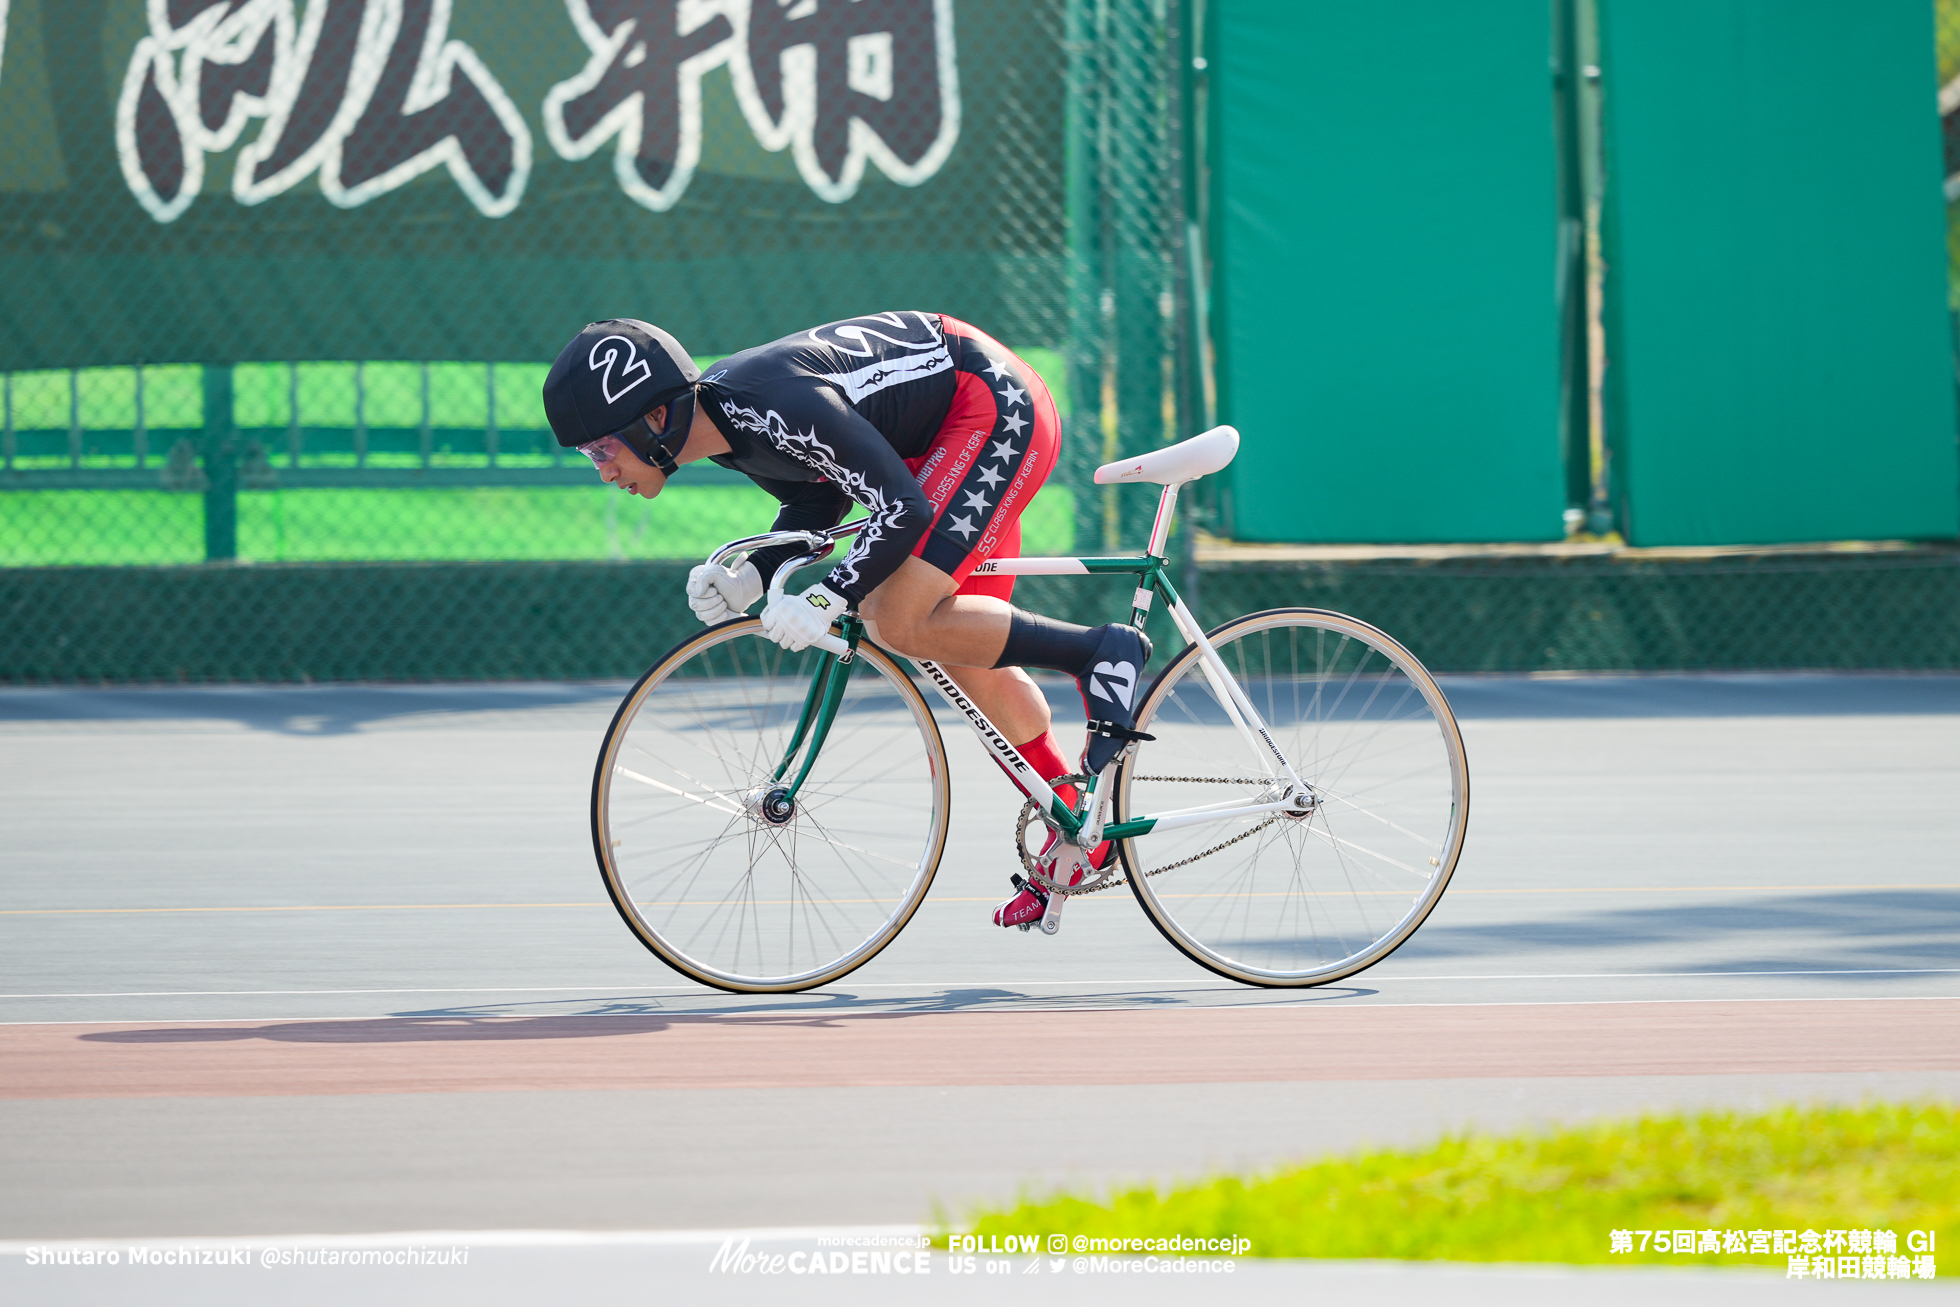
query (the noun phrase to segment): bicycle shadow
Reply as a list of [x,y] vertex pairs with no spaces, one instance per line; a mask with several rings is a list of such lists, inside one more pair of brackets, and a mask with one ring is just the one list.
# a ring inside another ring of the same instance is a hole
[[653,1033],[673,1025],[671,1017],[606,1017],[566,1014],[541,1016],[407,1017],[394,1016],[345,1020],[299,1020],[256,1025],[162,1027],[94,1032],[79,1036],[81,1042],[146,1045],[232,1043],[254,1041],[314,1044],[397,1044],[592,1038]]
[[[677,1011],[661,1007],[667,1000],[639,997],[593,1000],[555,1000],[540,1004],[487,1004],[414,1011],[373,1018],[309,1020],[215,1026],[166,1026],[93,1032],[79,1036],[83,1042],[122,1045],[216,1044],[257,1041],[335,1045],[463,1043],[491,1041],[572,1040],[658,1034],[680,1027],[724,1025],[745,1030],[772,1027],[805,1029],[837,1027],[843,1019],[897,1021],[949,1013],[987,1011],[1064,1012],[1151,1010],[1190,1005],[1175,992],[1145,991],[1123,994],[1031,995],[1012,989],[954,988],[921,995],[870,998],[846,992],[788,997],[795,1006],[783,1007],[784,996],[764,996],[751,1003],[732,1002],[712,1008]],[[1347,987],[1268,1001],[1300,1003],[1370,995],[1377,991]]]
[[1356,986],[1322,987],[1309,991],[1256,991],[1233,987],[1214,987],[1037,994],[1010,988],[968,986],[907,995],[867,995],[847,990],[806,992],[801,994],[742,996],[704,993],[642,1000],[605,999],[595,1009],[581,1006],[591,1000],[550,1000],[543,1004],[449,1006],[398,1015],[419,1017],[508,1014],[515,1005],[534,1011],[538,1006],[579,1009],[584,1016],[657,1011],[667,1015],[700,1017],[781,1015],[862,1017],[931,1015],[982,1011],[1057,1012],[1142,1010],[1221,1005],[1204,1000],[1230,995],[1230,1006],[1293,1005],[1373,996],[1380,991]]

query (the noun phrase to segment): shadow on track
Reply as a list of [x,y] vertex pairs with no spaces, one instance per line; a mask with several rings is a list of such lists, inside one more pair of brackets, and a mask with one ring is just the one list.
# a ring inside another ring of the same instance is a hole
[[[1449,901],[1397,955],[1398,962],[1470,958],[1491,960],[1565,950],[1580,953],[1636,949],[1651,957],[1655,947],[1695,946],[1699,970],[1834,970],[1960,967],[1960,890],[1863,890],[1846,893],[1755,894],[1744,890],[1718,901],[1555,914],[1507,921],[1454,924],[1448,918]],[[1776,937],[1778,947],[1764,947],[1764,937]]]
[[628,685],[624,682],[433,686],[321,685],[0,690],[0,723],[36,723],[224,722],[275,734],[329,736],[349,734],[380,723],[411,717],[457,718],[478,713],[506,713],[617,705]]
[[1904,675],[1791,673],[1630,675],[1536,677],[1447,675],[1438,677],[1459,719],[1678,718],[1937,715],[1960,714],[1960,676],[1945,674]]
[[[1033,996],[1007,989],[955,989],[911,997],[867,998],[848,993],[756,997],[752,1004],[682,1012],[654,1010],[671,1001],[644,997],[454,1007],[357,1020],[326,1019],[214,1026],[172,1026],[88,1033],[79,1037],[83,1042],[126,1045],[213,1044],[259,1041],[316,1044],[396,1044],[575,1039],[654,1033],[677,1027],[737,1023],[747,1031],[762,1026],[817,1028],[839,1025],[841,1019],[886,1021],[959,1012],[1001,1010],[1018,1012],[1148,1010],[1180,1005],[1179,995],[1160,991],[1119,994]],[[1295,1003],[1322,1002],[1368,995],[1376,991],[1343,987],[1286,995],[1273,1001]],[[777,1006],[787,1000],[798,1004],[789,1011]],[[540,1013],[538,1007],[561,1009]]]

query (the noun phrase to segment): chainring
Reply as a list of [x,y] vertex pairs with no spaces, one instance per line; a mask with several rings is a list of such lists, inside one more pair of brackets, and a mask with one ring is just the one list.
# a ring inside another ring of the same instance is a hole
[[[1119,860],[1111,857],[1102,869],[1093,871],[1081,882],[1072,886],[1062,886],[1042,867],[1047,861],[1029,849],[1026,836],[1031,828],[1038,827],[1059,837],[1060,831],[1032,797],[1024,802],[1015,826],[1016,850],[1028,877],[1048,893],[1069,896],[1087,893],[1122,883],[1117,877]],[[1069,774],[1049,779],[1050,787],[1067,784],[1085,788],[1091,778],[1083,774]]]

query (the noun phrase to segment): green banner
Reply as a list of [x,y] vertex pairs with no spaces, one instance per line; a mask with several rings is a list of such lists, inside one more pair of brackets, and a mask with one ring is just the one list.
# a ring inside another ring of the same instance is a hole
[[1606,0],[1600,7],[1606,104],[1607,434],[1624,533],[1634,545],[1696,545],[1951,537],[1960,531],[1960,460],[1956,460],[1953,339],[1942,253],[1942,151],[1932,9],[1921,0],[1879,0],[1851,7],[1782,4],[1772,0]]
[[618,314],[657,320],[700,354],[723,353],[822,320],[899,304],[950,311],[1020,344],[1058,343],[1066,333],[1063,108],[1066,61],[1059,4],[1019,0],[786,0],[16,0],[0,5],[0,370],[164,362],[355,358],[545,360],[585,321]]
[[1225,0],[1215,7],[1213,241],[1221,416],[1240,427],[1245,442],[1233,473],[1232,532],[1241,539],[1285,541],[1542,540],[1563,535],[1564,485],[1559,422],[1558,217],[1549,76],[1550,10],[1543,0],[1477,4],[1424,0],[1396,6]]

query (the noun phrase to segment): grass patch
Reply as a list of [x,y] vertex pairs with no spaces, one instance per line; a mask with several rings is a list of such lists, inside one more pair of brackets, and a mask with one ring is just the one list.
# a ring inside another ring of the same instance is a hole
[[[675,486],[650,503],[598,484],[582,487],[501,487],[422,489],[309,489],[241,492],[238,497],[238,555],[254,562],[491,560],[702,559],[722,543],[768,529],[778,505],[765,491],[748,485]],[[204,557],[202,497],[161,491],[60,491],[11,491],[0,496],[0,566],[199,563]],[[1039,493],[1022,516],[1024,553],[1070,553],[1073,547],[1074,518],[1068,489],[1050,486]]]
[[1660,1252],[1649,1238],[1646,1251],[1612,1254],[1610,1231],[1726,1230],[1776,1232],[1893,1231],[1899,1256],[1908,1256],[1908,1231],[1930,1230],[1950,1260],[1960,1254],[1960,1110],[1948,1103],[1783,1109],[1757,1114],[1722,1112],[1648,1117],[1521,1136],[1457,1136],[1420,1151],[1378,1150],[1288,1168],[1250,1179],[1223,1177],[1164,1190],[1133,1187],[1101,1200],[1062,1195],[975,1214],[961,1232],[989,1236],[1066,1234],[1109,1238],[1242,1237],[1251,1240],[1251,1256],[1566,1263],[1648,1263],[1788,1267],[1788,1254]]

